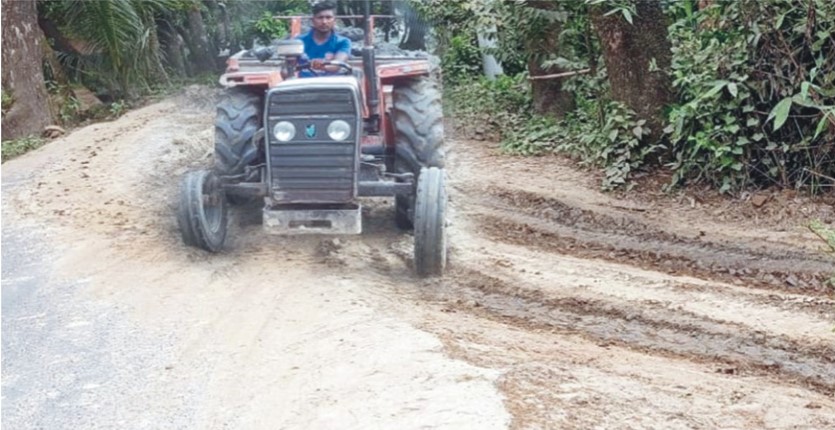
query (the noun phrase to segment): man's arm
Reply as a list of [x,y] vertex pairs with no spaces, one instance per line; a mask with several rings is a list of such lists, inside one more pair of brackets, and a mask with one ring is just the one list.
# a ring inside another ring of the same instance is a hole
[[[338,61],[347,63],[350,58],[351,47],[351,43],[349,39],[340,37],[337,42],[337,46],[336,51],[328,61]],[[341,67],[334,65],[326,66],[322,67],[320,61],[318,65],[314,63],[314,68],[323,68],[325,71],[333,73],[340,71]]]
[[334,60],[345,62],[349,60],[351,52],[351,40],[345,37],[339,37],[337,44],[337,48],[334,56]]

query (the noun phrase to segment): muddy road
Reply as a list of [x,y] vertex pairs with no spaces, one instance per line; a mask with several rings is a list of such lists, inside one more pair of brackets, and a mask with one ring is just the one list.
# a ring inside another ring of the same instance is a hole
[[263,236],[256,208],[233,210],[227,251],[215,256],[182,246],[173,213],[181,174],[210,163],[214,93],[194,87],[182,94],[131,112],[116,121],[90,125],[2,166],[3,250],[3,425],[12,428],[594,428],[835,428],[835,295],[826,282],[835,272],[835,258],[803,224],[814,218],[835,225],[832,196],[814,202],[788,193],[773,193],[763,206],[711,198],[689,191],[673,197],[647,189],[628,195],[599,193],[596,179],[564,159],[502,157],[491,143],[449,139],[450,263],[446,278],[421,282],[411,275],[411,237],[395,229],[392,201],[365,201],[364,234],[350,238]]

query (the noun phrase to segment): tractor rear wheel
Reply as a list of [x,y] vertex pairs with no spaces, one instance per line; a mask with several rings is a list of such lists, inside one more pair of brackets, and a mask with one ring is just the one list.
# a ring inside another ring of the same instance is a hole
[[445,269],[447,252],[446,223],[446,216],[447,196],[445,188],[444,170],[436,167],[422,169],[418,181],[415,203],[414,224],[414,252],[415,268],[418,276],[423,278],[442,275]]
[[263,104],[262,97],[243,89],[233,88],[223,94],[217,106],[215,122],[215,170],[222,175],[236,175],[244,173],[245,167],[257,161],[259,150],[253,141],[256,134],[261,127]]
[[181,186],[177,219],[184,243],[187,245],[201,248],[211,252],[218,252],[222,249],[226,236],[228,219],[226,201],[220,180],[214,173],[206,170],[188,172],[183,179]]
[[[396,86],[393,91],[393,103],[391,117],[395,134],[395,172],[400,173],[411,173],[417,178],[424,167],[444,168],[444,134],[441,95],[436,82],[427,77],[420,77]],[[397,196],[395,200],[395,222],[399,228],[406,230],[414,229],[414,199],[406,196]]]

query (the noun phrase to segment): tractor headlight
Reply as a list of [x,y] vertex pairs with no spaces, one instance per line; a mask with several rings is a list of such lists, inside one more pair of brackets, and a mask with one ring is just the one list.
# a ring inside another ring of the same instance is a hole
[[335,120],[329,124],[327,130],[328,136],[332,139],[336,141],[344,141],[349,137],[351,133],[351,129],[350,125],[346,122],[342,120]]
[[273,132],[274,136],[278,141],[282,142],[286,142],[294,138],[296,133],[296,129],[294,125],[290,122],[286,121],[281,121],[274,125]]

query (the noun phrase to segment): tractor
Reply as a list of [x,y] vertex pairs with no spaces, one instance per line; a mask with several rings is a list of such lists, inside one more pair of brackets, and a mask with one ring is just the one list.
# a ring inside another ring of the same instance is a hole
[[189,172],[182,179],[177,219],[184,243],[211,252],[221,252],[227,235],[228,210],[231,205],[262,210],[264,231],[276,234],[361,234],[362,228],[361,197],[394,197],[394,222],[399,229],[414,231],[414,268],[419,277],[442,276],[446,263],[446,218],[447,196],[445,186],[443,121],[439,86],[430,74],[430,59],[401,56],[377,56],[374,45],[374,20],[387,17],[370,14],[367,5],[364,15],[340,18],[365,19],[365,39],[359,55],[346,62],[327,61],[341,71],[333,76],[298,77],[303,69],[321,75],[303,62],[303,43],[294,37],[300,33],[303,16],[275,17],[290,20],[291,37],[265,48],[240,52],[230,57],[219,83],[225,88],[215,112],[214,168]]

